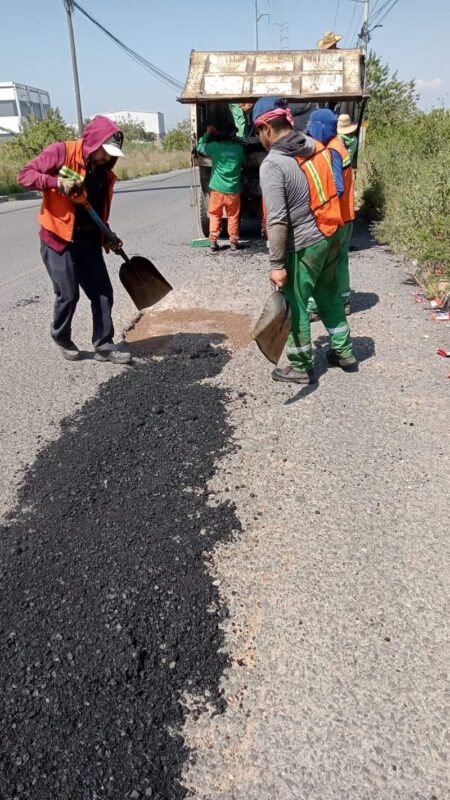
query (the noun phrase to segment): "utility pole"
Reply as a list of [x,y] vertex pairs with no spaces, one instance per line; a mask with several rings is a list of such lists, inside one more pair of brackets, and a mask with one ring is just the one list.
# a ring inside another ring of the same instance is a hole
[[259,34],[258,27],[260,20],[264,17],[269,17],[269,13],[263,13],[259,14],[258,4],[258,0],[253,0],[254,5],[255,9],[255,50],[259,52]]
[[66,11],[67,17],[72,64],[77,113],[78,127],[80,136],[82,135],[84,126],[83,121],[78,71],[76,52],[73,25],[72,21],[73,7],[73,0],[62,0]]
[[369,21],[369,0],[364,0],[364,18],[360,36],[365,55],[367,57],[368,44],[370,40]]

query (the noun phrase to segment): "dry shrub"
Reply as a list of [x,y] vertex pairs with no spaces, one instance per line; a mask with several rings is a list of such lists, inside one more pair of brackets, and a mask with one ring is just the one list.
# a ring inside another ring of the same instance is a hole
[[[190,153],[186,151],[165,151],[149,143],[136,143],[132,142],[124,147],[128,159],[119,159],[116,166],[115,171],[120,181],[150,175],[163,173],[188,167],[190,163]],[[18,193],[24,190],[16,182],[17,173],[26,161],[25,157],[21,159],[8,143],[0,143],[0,195]]]
[[115,172],[120,180],[125,180],[149,175],[158,174],[185,168],[190,165],[190,153],[187,151],[182,152],[178,151],[165,151],[150,144],[140,143],[131,143],[124,148],[128,159],[120,159],[115,168]]

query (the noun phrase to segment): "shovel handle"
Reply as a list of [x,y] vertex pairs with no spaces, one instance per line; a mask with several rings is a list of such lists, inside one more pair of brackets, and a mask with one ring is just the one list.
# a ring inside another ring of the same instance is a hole
[[121,256],[126,263],[129,263],[130,261],[129,257],[127,255],[123,249],[122,249],[115,251],[116,254]]
[[[109,243],[113,243],[117,241],[117,237],[109,228],[90,204],[86,200],[83,205],[89,215],[94,222],[102,232]],[[121,256],[125,262],[129,262],[129,259],[123,249],[121,249],[116,251],[116,254]]]

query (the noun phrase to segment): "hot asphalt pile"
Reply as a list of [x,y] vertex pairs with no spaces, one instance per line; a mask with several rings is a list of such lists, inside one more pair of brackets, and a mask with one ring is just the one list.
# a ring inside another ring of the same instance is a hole
[[227,662],[219,623],[222,617],[218,593],[202,556],[219,540],[226,540],[239,526],[231,503],[209,504],[206,487],[219,454],[227,451],[230,431],[224,415],[225,389],[198,382],[219,372],[229,358],[218,337],[186,336],[182,355],[138,365],[111,379],[81,411],[63,422],[62,436],[43,450],[25,478],[16,510],[1,531],[1,685],[2,693],[0,798],[42,800],[92,800],[104,798],[183,798],[186,792],[178,783],[186,753],[182,739],[169,729],[180,730],[184,714],[180,700],[185,693],[204,694],[220,708],[219,678]]

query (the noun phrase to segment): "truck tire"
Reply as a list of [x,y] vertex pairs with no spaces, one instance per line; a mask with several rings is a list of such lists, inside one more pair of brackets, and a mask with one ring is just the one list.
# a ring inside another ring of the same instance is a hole
[[200,205],[199,209],[201,229],[205,238],[209,238],[209,218],[208,213],[209,199],[209,195],[202,192],[200,192]]

